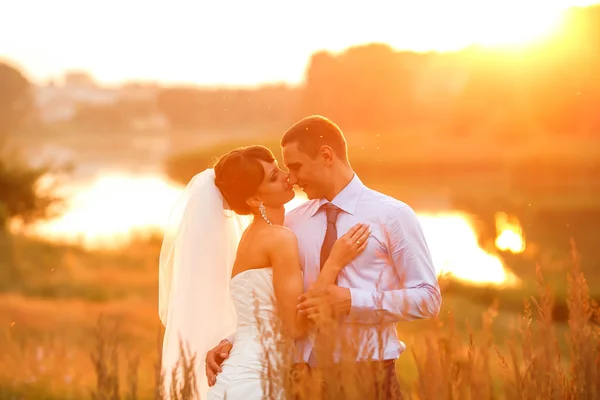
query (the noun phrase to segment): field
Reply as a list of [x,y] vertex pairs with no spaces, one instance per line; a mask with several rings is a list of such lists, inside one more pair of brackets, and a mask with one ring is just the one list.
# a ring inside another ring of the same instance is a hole
[[[97,382],[99,367],[113,365],[111,334],[118,333],[120,389],[124,395],[134,383],[137,398],[153,398],[160,339],[160,327],[156,312],[156,260],[159,241],[139,241],[118,252],[88,252],[74,247],[55,245],[16,238],[14,243],[16,259],[25,279],[2,292],[0,304],[1,344],[0,399],[73,399],[86,398],[95,391],[102,391]],[[451,285],[444,285],[444,305],[439,320],[399,324],[399,333],[410,349],[401,358],[397,371],[402,380],[405,393],[424,391],[418,398],[451,398],[444,391],[468,390],[485,391],[485,382],[490,382],[499,398],[509,398],[508,389],[530,393],[544,376],[539,376],[560,365],[567,374],[592,374],[582,390],[591,390],[598,377],[598,326],[591,324],[584,282],[575,275],[569,294],[571,317],[567,322],[550,322],[551,314],[540,319],[536,306],[532,304],[533,321],[529,330],[518,331],[529,323],[527,314],[501,309],[502,302],[513,302],[511,291],[495,291],[497,304],[471,298],[469,290],[451,290]],[[538,346],[553,348],[555,339],[560,350],[560,359],[547,360],[551,365],[540,364]],[[428,382],[438,373],[444,377],[433,388]],[[538,297],[543,315],[549,311],[543,298]],[[576,389],[568,383],[552,382],[566,390]],[[481,369],[480,362],[489,363],[489,371]],[[533,346],[536,356],[527,353],[527,346]],[[102,359],[98,365],[93,363],[99,351]],[[527,375],[525,371],[528,362],[533,363]],[[496,355],[495,346],[506,360]],[[553,329],[554,335],[548,336],[547,329]],[[566,299],[558,295],[556,301],[561,302]],[[511,360],[513,350],[517,359]],[[516,365],[520,372],[512,370]]]
[[[317,113],[338,122],[348,140],[350,163],[365,184],[408,203],[419,215],[428,217],[434,263],[467,271],[463,277],[440,276],[444,302],[438,319],[397,324],[399,335],[408,347],[396,367],[406,399],[600,399],[600,254],[597,237],[600,220],[600,123],[597,111],[600,95],[600,6],[570,9],[557,32],[523,46],[471,46],[455,52],[398,50],[388,43],[355,44],[340,52],[317,51],[308,58],[301,85],[267,83],[255,88],[186,86],[135,82],[106,86],[85,71],[72,71],[47,83],[29,81],[26,70],[0,62],[0,98],[0,356],[0,400],[75,399],[159,399],[162,328],[157,315],[157,268],[161,237],[150,226],[169,210],[171,197],[197,173],[213,164],[217,157],[237,146],[256,144],[268,145],[282,164],[279,140],[286,128],[298,118]],[[36,214],[46,204],[34,190],[56,178],[75,194],[67,208],[66,230],[76,238],[72,243],[52,232],[35,236],[18,226],[17,218]],[[107,230],[109,244],[118,242],[123,225],[135,233],[119,246],[87,247],[83,237]],[[481,284],[494,266],[519,278],[520,285]],[[74,167],[69,173],[40,178],[29,169],[45,162]],[[245,70],[247,56],[271,64],[266,54],[248,48],[237,55],[240,61],[230,71]],[[174,50],[165,62],[190,66],[179,58],[195,46],[169,46]],[[505,230],[526,247],[514,250],[496,243]],[[348,372],[329,380],[352,386],[363,381]],[[116,74],[130,60],[104,56]],[[155,37],[136,29],[132,49]],[[220,53],[236,54],[235,46],[216,46]],[[500,227],[497,215],[505,215],[515,221]],[[546,11],[538,4],[532,14],[542,18]],[[280,68],[281,52],[270,53],[279,61],[270,66]],[[100,36],[104,40],[123,40],[119,35]],[[10,152],[22,152],[25,164]],[[85,39],[85,25],[75,27]],[[76,65],[86,65],[85,59],[71,60]],[[103,47],[114,52],[116,42]],[[446,36],[443,28],[431,32]]]
[[[418,210],[459,210],[477,215],[482,223],[479,238],[482,245],[495,238],[491,217],[496,210],[513,213],[521,220],[529,249],[521,255],[502,253],[503,259],[523,281],[521,288],[483,287],[443,279],[443,310],[437,320],[398,324],[399,335],[409,346],[396,368],[405,394],[424,399],[453,398],[533,398],[552,387],[554,398],[593,398],[599,389],[598,319],[588,311],[588,292],[593,300],[600,298],[600,257],[596,247],[595,234],[600,215],[593,195],[598,188],[591,177],[565,192],[563,175],[556,175],[544,185],[519,184],[527,177],[520,168],[535,159],[559,160],[577,172],[584,164],[583,176],[597,170],[595,147],[586,141],[567,140],[544,144],[542,152],[536,143],[522,143],[521,153],[510,151],[510,144],[491,146],[471,140],[462,142],[450,138],[437,144],[408,137],[401,143],[384,137],[367,137],[349,132],[350,152],[355,168],[368,185],[407,201]],[[157,313],[157,262],[161,237],[135,238],[121,249],[91,251],[78,246],[15,236],[4,240],[11,249],[11,257],[0,259],[0,263],[10,263],[12,275],[0,278],[0,399],[68,399],[101,398],[106,390],[114,390],[113,371],[118,360],[119,392],[123,398],[156,398],[157,364],[162,335]],[[19,145],[31,149],[69,149],[80,171],[86,171],[119,170],[160,171],[163,160],[168,177],[183,184],[192,175],[209,165],[215,157],[238,145],[264,143],[279,155],[277,133],[256,128],[247,134],[181,132],[168,138],[161,132],[127,136],[116,133],[81,139],[61,127],[46,147],[35,135]],[[547,306],[538,286],[536,269],[538,265],[556,298]],[[585,273],[587,286],[577,279],[569,286],[567,278],[575,266]],[[572,237],[582,258],[575,263],[571,250]],[[201,148],[194,152],[169,158],[170,154],[189,148]],[[109,152],[106,142],[119,143],[118,151]],[[436,163],[420,163],[425,154]],[[528,171],[535,177],[539,171],[532,167]],[[537,297],[541,311],[531,300]],[[552,352],[558,347],[561,357]]]

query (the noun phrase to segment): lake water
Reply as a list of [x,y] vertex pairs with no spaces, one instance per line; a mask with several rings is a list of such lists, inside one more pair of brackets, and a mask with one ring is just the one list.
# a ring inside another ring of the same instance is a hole
[[[122,245],[134,235],[141,235],[151,232],[159,232],[167,221],[171,207],[183,191],[183,186],[174,183],[157,173],[134,174],[123,171],[113,171],[98,175],[94,178],[62,187],[69,200],[68,210],[60,218],[37,225],[30,230],[32,234],[59,241],[75,242],[89,248],[109,247]],[[506,268],[498,255],[480,247],[474,219],[465,213],[451,210],[431,212],[416,210],[432,253],[436,269],[439,274],[447,273],[458,279],[469,281],[474,283],[517,284],[517,280]],[[502,250],[512,249],[516,252],[523,251],[524,244],[520,227],[509,222],[505,215],[499,214],[497,221],[499,225],[496,247]],[[307,200],[301,192],[297,192],[296,198],[285,207],[289,210]]]

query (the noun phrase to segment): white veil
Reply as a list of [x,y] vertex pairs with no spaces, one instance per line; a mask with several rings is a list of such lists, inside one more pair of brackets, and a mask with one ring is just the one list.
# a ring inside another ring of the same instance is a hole
[[[201,398],[205,398],[208,388],[204,365],[205,353],[221,340],[236,331],[236,316],[229,289],[232,268],[241,235],[248,221],[229,209],[214,181],[215,174],[213,169],[208,169],[193,177],[172,210],[168,223],[165,228],[159,263],[159,316],[165,328],[162,353],[162,371],[164,375],[164,392],[168,399],[172,378],[172,372],[181,356],[180,349],[181,338],[188,358],[188,349],[195,358],[196,385]],[[179,366],[178,383],[182,382],[182,372]]]

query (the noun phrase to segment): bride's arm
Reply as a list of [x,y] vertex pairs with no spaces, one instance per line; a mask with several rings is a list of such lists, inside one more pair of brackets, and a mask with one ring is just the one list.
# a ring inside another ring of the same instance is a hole
[[324,287],[335,283],[338,275],[342,268],[339,263],[329,257],[325,262],[319,274],[317,279],[310,288]]
[[[277,227],[270,241],[269,250],[269,257],[271,265],[273,269],[273,280],[275,295],[280,316],[284,329],[291,337],[296,338],[303,336],[306,333],[308,321],[305,314],[298,311],[299,298],[304,292],[304,287],[297,239],[294,233],[290,230],[284,227]],[[341,270],[331,261],[328,268],[327,278],[335,280],[336,273],[334,269]]]
[[[300,297],[304,292],[304,287],[297,238],[293,232],[286,227],[280,226],[273,229],[273,234],[269,242],[269,258],[273,271],[273,280],[276,300],[284,328],[294,338],[300,337],[306,333],[308,322],[307,313],[300,312],[298,308]],[[367,225],[357,224],[337,240],[332,249],[331,253],[313,287],[323,287],[333,284],[342,268],[364,250],[370,231]]]
[[[349,263],[352,259],[363,251],[366,244],[366,240],[370,234],[370,230],[368,226],[361,224],[356,224],[345,234],[337,240],[328,258],[325,262],[317,279],[311,286],[311,289],[322,288],[336,283],[337,277],[344,266]],[[363,246],[356,245],[358,239],[364,241]]]

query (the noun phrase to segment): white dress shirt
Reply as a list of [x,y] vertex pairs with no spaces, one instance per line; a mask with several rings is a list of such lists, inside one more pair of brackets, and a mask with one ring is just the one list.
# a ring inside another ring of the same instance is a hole
[[[355,174],[351,181],[331,202],[342,210],[336,222],[338,237],[346,233],[351,227],[360,222],[368,224],[372,231],[366,250],[344,268],[339,275],[337,285],[351,289],[351,310],[344,327],[346,334],[356,338],[357,331],[363,339],[362,350],[356,361],[368,359],[396,359],[407,347],[399,340],[396,330],[396,322],[428,318],[438,315],[441,304],[441,295],[433,262],[421,226],[413,209],[403,202],[366,187]],[[298,236],[300,259],[304,276],[305,289],[309,288],[316,280],[320,271],[320,251],[326,230],[326,210],[320,208],[327,200],[309,200],[286,214],[285,224]],[[308,362],[313,343],[312,339],[305,339],[298,343],[304,361]]]

